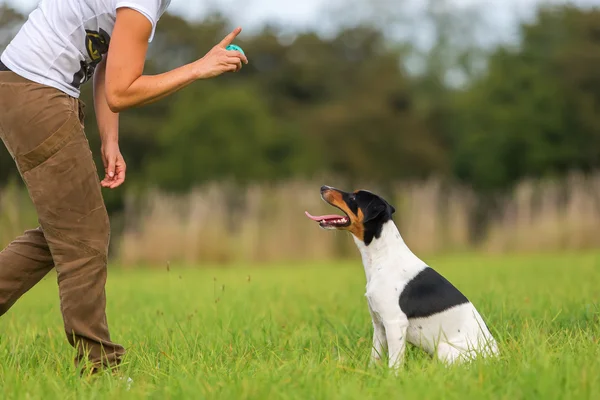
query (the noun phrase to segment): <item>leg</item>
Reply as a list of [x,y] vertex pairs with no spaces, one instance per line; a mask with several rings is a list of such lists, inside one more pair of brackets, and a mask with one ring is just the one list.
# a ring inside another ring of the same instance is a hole
[[88,143],[76,118],[76,124],[56,133],[65,137],[66,145],[45,159],[44,163],[23,173],[39,215],[42,226],[56,265],[65,330],[69,341],[78,351],[77,364],[88,357],[94,366],[116,366],[125,351],[121,346],[111,342],[105,312],[106,303],[105,286],[107,275],[107,259],[110,229],[108,217],[102,196],[97,173]]
[[445,342],[440,342],[437,347],[437,358],[447,366],[449,366],[456,363],[460,363],[469,360],[469,352],[452,345]]
[[34,204],[57,271],[61,306],[66,334],[69,341],[77,350],[77,363],[88,359],[95,366],[116,366],[125,350],[119,345],[111,342],[105,314],[105,286],[107,270],[107,258],[110,228],[96,169],[83,128],[78,101],[55,89],[27,81],[13,75],[9,76],[3,75],[5,82],[0,82],[0,106],[10,98],[10,103],[1,108],[0,123],[4,128],[3,137],[9,151],[16,161]]
[[387,346],[387,342],[386,337],[385,328],[381,320],[377,314],[373,312],[371,308],[369,307],[370,314],[372,319],[373,327],[373,342],[371,354],[371,363],[372,365],[380,361],[385,351]]
[[387,344],[389,360],[389,367],[397,370],[402,363],[405,351],[406,343],[406,336],[409,322],[407,317],[400,308],[395,291],[384,283],[379,282],[375,282],[373,291],[368,288],[366,295],[372,315],[377,316],[383,328],[381,333],[385,335],[385,340]]
[[389,367],[398,370],[401,365],[402,365],[405,353],[406,343],[406,336],[408,325],[408,320],[403,315],[402,317],[394,320],[383,321],[389,350]]
[[26,231],[23,235],[14,240],[9,246],[0,253],[0,316],[6,313],[15,303],[19,298],[43,278],[54,266],[53,260],[47,243],[42,231],[39,227],[38,229]]

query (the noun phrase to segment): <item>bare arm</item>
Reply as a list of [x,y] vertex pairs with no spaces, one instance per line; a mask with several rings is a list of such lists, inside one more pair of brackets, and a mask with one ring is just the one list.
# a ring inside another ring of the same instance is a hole
[[111,111],[106,98],[105,82],[106,72],[106,57],[97,67],[95,71],[93,85],[94,83],[94,105],[100,137],[103,145],[113,142],[118,144],[119,114]]
[[220,43],[212,49],[201,59],[165,73],[149,76],[142,76],[148,45],[148,41],[152,27],[148,19],[138,12],[128,8],[119,8],[109,49],[106,68],[106,93],[107,105],[112,112],[119,112],[129,108],[154,102],[179,90],[199,79],[205,79],[215,77],[225,72],[235,72],[241,68],[242,62],[247,64],[247,59],[241,52],[224,50],[242,30],[238,27]]
[[119,114],[111,111],[107,102],[105,86],[106,68],[106,57],[97,67],[94,74],[93,86],[94,92],[94,105],[99,132],[101,140],[101,154],[105,172],[105,177],[101,182],[101,186],[113,189],[121,185],[125,180],[126,164],[119,148]]

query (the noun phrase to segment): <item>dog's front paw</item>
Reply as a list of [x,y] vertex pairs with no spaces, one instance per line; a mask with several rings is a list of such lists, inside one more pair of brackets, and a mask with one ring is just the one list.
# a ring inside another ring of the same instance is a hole
[[383,354],[381,354],[382,349],[378,349],[374,347],[373,346],[371,353],[370,359],[369,366],[375,366],[380,364],[382,359]]
[[373,355],[370,357],[369,366],[372,368],[378,366],[381,364],[381,357],[378,356],[380,355]]
[[398,376],[402,370],[403,368],[403,362],[400,360],[398,360],[394,362],[390,360],[389,364],[389,368],[392,374],[396,376]]

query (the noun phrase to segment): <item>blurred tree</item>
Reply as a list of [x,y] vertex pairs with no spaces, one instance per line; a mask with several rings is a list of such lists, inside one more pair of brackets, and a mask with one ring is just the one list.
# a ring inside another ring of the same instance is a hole
[[187,190],[192,185],[212,179],[230,179],[244,182],[288,176],[293,173],[290,163],[293,159],[298,148],[294,147],[294,138],[278,129],[277,120],[271,117],[269,111],[257,90],[248,85],[221,87],[212,83],[204,83],[186,89],[174,98],[170,112],[167,116],[168,124],[163,124],[157,136],[159,147],[156,156],[147,159],[147,181],[159,186],[173,190]]
[[[483,190],[505,188],[523,177],[565,173],[569,169],[587,170],[600,166],[600,119],[596,111],[600,106],[600,11],[568,7],[540,9],[536,20],[521,27],[522,43],[517,47],[499,47],[492,52],[483,73],[475,67],[480,64],[482,53],[468,22],[475,19],[476,12],[453,15],[445,0],[431,0],[428,17],[434,29],[433,46],[419,58],[422,65],[417,74],[409,74],[406,61],[411,53],[409,44],[391,42],[390,31],[374,22],[376,18],[347,25],[327,37],[309,31],[290,36],[269,25],[252,36],[245,35],[236,40],[249,54],[250,64],[239,73],[197,83],[171,97],[151,105],[126,111],[121,116],[121,147],[128,163],[128,185],[116,191],[104,191],[110,210],[121,207],[122,191],[155,186],[173,190],[186,190],[199,183],[214,179],[233,179],[239,182],[267,181],[329,173],[352,180],[382,183],[436,174],[454,176]],[[149,52],[144,72],[152,75],[200,58],[230,30],[229,22],[218,13],[196,23],[168,14],[162,20]],[[25,18],[4,5],[0,9],[0,46],[6,45]],[[86,122],[88,136],[100,170],[99,141],[92,104],[92,86],[85,86],[81,97],[89,106]],[[0,185],[16,172],[12,161],[4,149],[0,149]],[[466,80],[466,85],[456,86],[451,79],[458,71]]]
[[446,153],[415,109],[415,103],[410,81],[400,64],[399,54],[386,48],[384,36],[372,28],[359,27],[342,31],[332,42],[332,53],[339,52],[335,58],[344,62],[333,62],[329,67],[326,60],[317,70],[328,69],[331,76],[327,81],[331,88],[320,102],[313,105],[304,122],[315,152],[319,154],[324,170],[335,172],[354,180],[382,183],[399,179],[419,177],[444,169]]
[[597,72],[600,67],[600,10],[580,10],[571,6],[556,8],[542,8],[533,23],[522,26],[522,44],[516,49],[501,47],[491,56],[487,73],[467,90],[458,95],[454,115],[453,129],[456,146],[453,152],[454,174],[482,189],[503,188],[526,176],[540,176],[564,173],[571,169],[587,170],[598,167],[600,163],[600,118],[597,111],[600,106],[600,78]]

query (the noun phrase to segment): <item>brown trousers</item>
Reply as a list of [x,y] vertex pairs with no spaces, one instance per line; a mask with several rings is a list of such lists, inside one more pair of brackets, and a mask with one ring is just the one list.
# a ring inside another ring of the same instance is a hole
[[90,361],[94,367],[112,367],[118,365],[125,350],[119,345],[111,342],[105,312],[105,286],[107,275],[107,258],[110,228],[97,172],[83,127],[83,110],[80,101],[56,89],[29,81],[12,72],[0,72],[0,136],[15,161],[37,211],[40,227],[26,232],[0,253],[0,316],[6,313],[18,299],[38,282],[54,267],[57,271],[61,308],[66,334],[70,344],[77,349],[76,366]]

